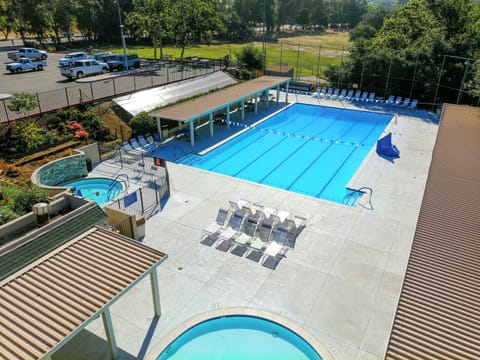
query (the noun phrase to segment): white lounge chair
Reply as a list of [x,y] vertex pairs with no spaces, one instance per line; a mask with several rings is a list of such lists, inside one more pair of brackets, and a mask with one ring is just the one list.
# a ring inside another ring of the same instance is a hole
[[288,233],[288,229],[280,225],[273,231],[273,239],[271,243],[267,247],[264,251],[264,256],[267,258],[263,261],[262,265],[273,270],[275,269],[280,261],[285,255],[285,246],[287,239]]
[[326,95],[325,93],[325,98],[328,99],[330,99],[332,97],[333,93],[333,88],[328,88]]
[[221,240],[220,244],[216,248],[219,250],[226,252],[231,246],[234,238],[239,235],[242,229],[246,217],[243,213],[237,212],[232,214],[229,220],[227,227],[219,233],[219,239]]
[[221,208],[220,208],[217,214],[216,220],[202,230],[202,233],[207,234],[217,234],[222,230],[226,223],[228,218],[229,214],[228,210]]
[[342,89],[340,94],[339,96],[339,100],[341,100],[341,101],[345,99],[346,99],[347,95],[347,89]]
[[258,227],[255,234],[247,244],[246,244],[250,252],[247,256],[248,259],[258,262],[263,256],[263,252],[270,240],[272,235],[273,227],[272,223],[263,221]]

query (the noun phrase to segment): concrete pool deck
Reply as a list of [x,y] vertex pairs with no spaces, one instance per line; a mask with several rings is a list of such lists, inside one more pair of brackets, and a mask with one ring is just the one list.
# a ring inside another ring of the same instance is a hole
[[[402,110],[387,130],[393,132],[393,143],[401,150],[401,157],[393,163],[374,154],[365,162],[355,181],[355,187],[367,186],[373,189],[372,201],[373,209],[359,206],[349,207],[172,163],[168,163],[172,193],[163,210],[148,219],[143,243],[165,252],[169,257],[158,269],[162,316],[154,320],[149,281],[143,281],[110,308],[120,359],[141,359],[162,337],[188,319],[207,311],[232,307],[247,307],[271,312],[294,322],[316,338],[330,353],[334,359],[382,359],[386,349],[414,234],[438,127],[430,113]],[[228,207],[228,200],[247,199],[263,205],[307,217],[307,225],[298,238],[295,246],[273,271],[250,260],[200,244],[201,230],[214,221],[219,207]],[[102,320],[95,320],[52,358],[87,359],[103,359],[108,357]],[[288,94],[291,101],[358,109],[355,103],[324,100],[308,96]],[[386,112],[395,113],[396,108],[384,108]]]

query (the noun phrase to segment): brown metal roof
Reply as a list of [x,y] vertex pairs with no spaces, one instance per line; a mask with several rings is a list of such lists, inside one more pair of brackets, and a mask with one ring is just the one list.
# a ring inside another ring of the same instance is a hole
[[128,288],[150,269],[158,264],[166,255],[122,236],[97,228],[93,228],[8,278],[0,283],[0,358],[13,359],[36,359],[41,357],[89,320],[106,305]]
[[241,83],[189,101],[159,110],[150,114],[151,116],[166,119],[184,121],[188,121],[199,118],[208,114],[213,111],[216,111],[225,108],[227,105],[237,103],[243,98],[249,97],[276,86],[287,82],[291,79],[285,77],[263,76],[252,80]]
[[405,277],[386,355],[386,359],[480,359],[480,108],[451,105],[445,105],[433,154],[432,161]]

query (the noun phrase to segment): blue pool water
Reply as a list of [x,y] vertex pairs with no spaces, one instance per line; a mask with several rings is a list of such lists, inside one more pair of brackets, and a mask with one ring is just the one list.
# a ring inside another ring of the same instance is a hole
[[76,180],[72,181],[62,184],[62,186],[75,188],[74,194],[82,196],[89,199],[94,200],[97,204],[101,205],[109,201],[115,199],[119,195],[122,190],[122,184],[115,180],[107,178],[86,178],[84,179]]
[[206,321],[192,327],[171,343],[159,356],[156,360],[164,360],[168,359],[175,360],[193,359],[198,360],[218,360],[222,359],[239,360],[321,360],[320,356],[306,341],[290,330],[276,323],[263,319],[250,316],[227,316]]
[[190,154],[181,158],[176,162],[231,176],[327,200],[351,205],[355,203],[357,193],[347,189],[347,185],[392,118],[393,115],[301,104],[297,103],[289,107],[219,147],[202,156]]

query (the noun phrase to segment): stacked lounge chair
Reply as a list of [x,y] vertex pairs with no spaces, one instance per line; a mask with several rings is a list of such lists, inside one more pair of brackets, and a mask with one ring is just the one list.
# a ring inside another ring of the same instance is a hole
[[230,201],[230,206],[228,210],[224,208],[219,209],[216,220],[202,230],[202,244],[209,246],[217,243],[216,249],[226,252],[230,250],[232,254],[242,257],[245,253],[247,259],[260,263],[264,266],[273,270],[288,251],[294,248],[296,239],[306,224],[306,218],[299,216],[293,216],[287,211],[278,211],[244,200]]

